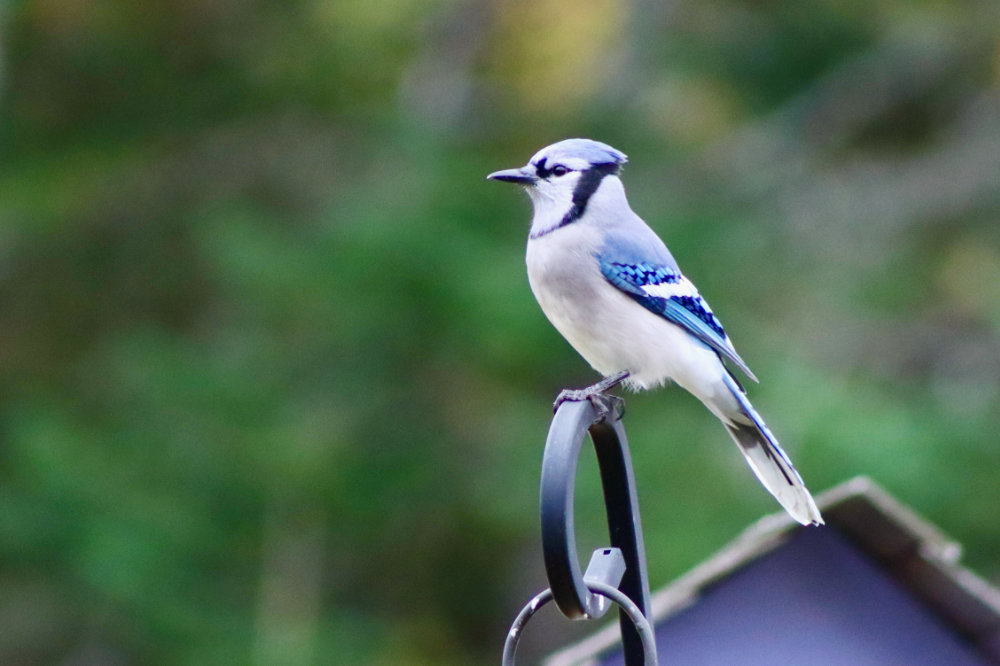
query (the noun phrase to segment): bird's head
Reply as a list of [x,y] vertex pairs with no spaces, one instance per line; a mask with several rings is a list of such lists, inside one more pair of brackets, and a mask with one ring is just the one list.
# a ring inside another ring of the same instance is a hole
[[514,183],[524,186],[532,200],[535,210],[533,233],[546,231],[573,222],[583,214],[590,200],[606,176],[617,176],[621,166],[627,161],[626,155],[606,144],[588,139],[568,139],[546,147],[536,153],[524,167],[499,171],[489,174],[488,179]]

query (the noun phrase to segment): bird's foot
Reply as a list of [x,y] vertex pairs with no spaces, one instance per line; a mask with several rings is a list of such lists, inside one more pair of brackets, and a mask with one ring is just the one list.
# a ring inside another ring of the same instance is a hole
[[607,421],[609,416],[620,419],[624,413],[624,400],[620,397],[606,394],[606,392],[620,383],[629,376],[629,371],[622,371],[583,389],[565,389],[558,395],[554,404],[554,411],[558,411],[563,402],[576,402],[585,400],[591,403],[598,415],[598,421]]

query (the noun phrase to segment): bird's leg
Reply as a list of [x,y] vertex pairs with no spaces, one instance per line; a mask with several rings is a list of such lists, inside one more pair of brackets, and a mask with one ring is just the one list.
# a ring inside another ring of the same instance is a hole
[[623,412],[623,400],[619,396],[605,395],[607,391],[616,386],[628,377],[630,373],[626,371],[621,371],[598,382],[588,387],[576,390],[570,389],[563,390],[558,396],[554,404],[554,411],[557,411],[562,403],[568,401],[589,401],[598,412],[599,420],[605,420],[612,412],[620,417]]

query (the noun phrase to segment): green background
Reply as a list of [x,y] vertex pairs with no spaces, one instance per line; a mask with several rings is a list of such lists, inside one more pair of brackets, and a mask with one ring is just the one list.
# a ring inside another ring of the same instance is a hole
[[[521,165],[539,148],[562,138],[588,135],[630,154],[624,178],[633,208],[661,234],[726,326],[737,348],[762,381],[749,392],[814,492],[866,473],[962,543],[967,564],[994,581],[1000,572],[1000,9],[995,0],[560,1],[556,0],[436,1],[26,0],[0,5],[0,662],[7,664],[497,664],[507,627],[522,604],[543,586],[537,519],[538,466],[555,393],[597,377],[544,320],[527,287],[522,257],[531,206],[515,188],[485,181],[487,172]],[[714,418],[685,392],[670,389],[628,397],[628,419],[654,588],[687,570],[778,504],[760,487]],[[585,459],[578,498],[581,552],[603,543],[599,487]],[[524,663],[590,630],[553,614],[526,632]]]

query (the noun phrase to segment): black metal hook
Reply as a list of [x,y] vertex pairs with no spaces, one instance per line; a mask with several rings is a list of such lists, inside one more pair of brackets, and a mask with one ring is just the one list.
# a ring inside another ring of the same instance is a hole
[[[543,556],[552,599],[568,619],[584,619],[600,617],[607,609],[607,594],[592,592],[598,579],[622,576],[617,588],[645,618],[649,617],[649,589],[639,511],[630,454],[621,419],[623,400],[610,396],[598,395],[586,400],[561,402],[550,426],[543,457],[540,494]],[[574,499],[577,464],[585,432],[589,433],[596,452],[604,495],[611,547],[607,552],[606,565],[601,563],[600,550],[596,552],[586,576],[581,574],[577,553],[574,524]],[[620,622],[625,662],[628,666],[655,663],[655,655],[644,650],[644,630],[646,646],[651,645],[649,622],[643,630],[621,605]],[[508,641],[515,640],[524,624],[538,606],[543,592],[521,613]],[[624,561],[624,574],[615,569],[614,558]]]

